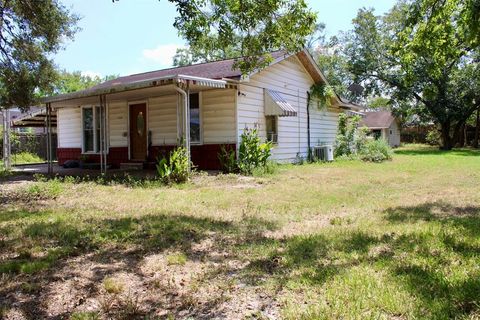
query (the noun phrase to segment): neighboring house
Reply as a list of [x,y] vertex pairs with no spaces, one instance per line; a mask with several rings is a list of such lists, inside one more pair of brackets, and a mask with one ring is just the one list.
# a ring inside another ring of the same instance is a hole
[[372,135],[376,138],[382,138],[386,140],[392,147],[396,147],[400,146],[400,138],[401,134],[399,121],[394,117],[390,111],[376,111],[374,112],[363,112],[363,116],[360,122],[360,126],[368,127],[371,131]]
[[[274,63],[261,70],[243,78],[240,71],[232,69],[233,59],[162,70],[122,77],[98,85],[83,91],[48,98],[44,100],[57,114],[58,147],[57,152],[59,165],[68,160],[86,157],[91,161],[100,161],[102,146],[106,140],[106,162],[116,167],[129,162],[152,163],[160,156],[167,154],[185,137],[194,164],[201,169],[219,169],[218,154],[222,145],[238,148],[244,128],[258,128],[261,138],[271,140],[275,144],[272,154],[273,161],[293,162],[297,155],[307,156],[309,140],[311,148],[322,143],[334,144],[339,113],[356,107],[336,97],[332,99],[332,107],[327,110],[319,110],[314,100],[307,110],[307,93],[313,84],[326,82],[314,60],[305,50],[295,54],[287,55],[282,52],[273,52]],[[102,110],[106,110],[107,117],[103,121]]]

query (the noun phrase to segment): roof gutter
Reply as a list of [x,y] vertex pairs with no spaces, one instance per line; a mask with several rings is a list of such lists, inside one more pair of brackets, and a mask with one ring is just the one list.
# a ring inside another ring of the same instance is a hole
[[128,91],[148,88],[172,84],[188,83],[217,88],[225,88],[227,83],[226,81],[206,78],[183,75],[169,75],[171,76],[166,76],[154,78],[128,83],[126,84],[114,85],[102,88],[94,89],[88,89],[81,91],[49,97],[42,99],[41,103],[48,103],[64,101],[82,98],[95,97],[101,95],[118,93]]

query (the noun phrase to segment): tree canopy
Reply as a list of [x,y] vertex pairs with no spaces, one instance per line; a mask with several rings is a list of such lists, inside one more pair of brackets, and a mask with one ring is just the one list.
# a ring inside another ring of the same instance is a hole
[[[178,14],[174,23],[179,33],[187,42],[189,49],[177,52],[176,65],[222,58],[238,58],[235,64],[245,75],[256,69],[264,67],[273,60],[270,52],[281,49],[290,52],[298,52],[305,47],[308,36],[314,31],[316,18],[316,14],[310,10],[304,0],[168,0],[176,6]],[[115,2],[120,0],[111,0]]]
[[77,29],[76,24],[78,18],[56,0],[5,0],[0,2],[0,106],[8,108],[14,106],[26,109],[37,101],[40,92],[48,92],[52,90],[53,81],[56,77],[55,68],[50,56],[61,48],[62,42],[65,38],[72,38]]
[[[442,139],[442,148],[451,149],[465,122],[480,105],[479,40],[474,28],[478,27],[478,14],[470,11],[476,0],[412,0],[410,1],[399,1],[389,13],[383,16],[376,16],[372,9],[361,9],[353,22],[354,28],[345,35],[343,53],[348,59],[347,68],[354,76],[354,80],[363,84],[366,89],[365,94],[389,95],[398,107],[414,109],[416,114],[432,120],[441,127]],[[477,21],[471,21],[471,17],[476,17]]]
[[58,76],[53,83],[53,94],[64,94],[78,91],[86,89],[98,84],[118,77],[118,75],[109,75],[104,77],[85,75],[80,71],[69,72],[65,70],[60,70]]

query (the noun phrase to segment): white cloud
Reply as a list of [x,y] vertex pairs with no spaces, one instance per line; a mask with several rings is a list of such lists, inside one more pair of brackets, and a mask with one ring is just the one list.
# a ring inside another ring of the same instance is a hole
[[93,78],[97,77],[102,78],[102,74],[98,72],[88,70],[86,71],[82,71],[81,74],[83,76],[88,76],[92,78]]
[[154,62],[160,64],[160,67],[167,67],[172,66],[173,60],[176,50],[180,48],[184,48],[184,46],[177,44],[170,44],[160,45],[153,49],[146,49],[142,51],[143,58]]

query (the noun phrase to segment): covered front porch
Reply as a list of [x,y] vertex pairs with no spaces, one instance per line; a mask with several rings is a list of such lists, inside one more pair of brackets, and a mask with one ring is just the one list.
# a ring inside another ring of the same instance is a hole
[[45,100],[48,110],[56,111],[58,138],[57,158],[59,165],[71,165],[78,161],[80,166],[88,164],[87,168],[97,167],[102,172],[131,164],[147,169],[153,169],[158,157],[167,156],[177,145],[184,145],[194,166],[203,170],[214,170],[220,167],[218,155],[223,145],[235,149],[237,144],[236,97],[237,93],[235,80],[219,80],[178,75],[123,83],[102,84],[89,90],[49,98]]

